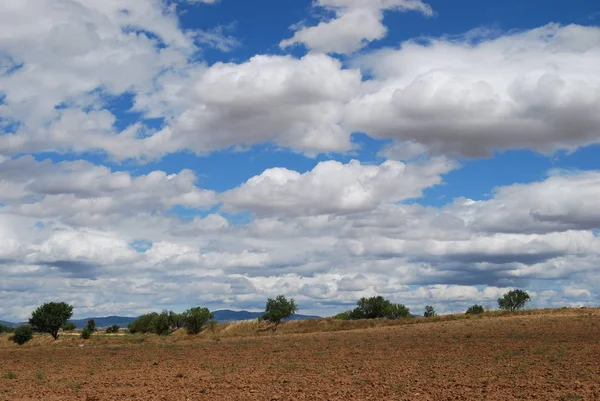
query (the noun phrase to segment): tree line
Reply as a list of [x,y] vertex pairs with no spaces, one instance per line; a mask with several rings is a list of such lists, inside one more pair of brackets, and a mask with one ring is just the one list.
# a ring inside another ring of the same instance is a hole
[[[171,331],[183,328],[190,334],[198,334],[208,328],[214,327],[215,323],[214,316],[208,308],[198,307],[193,307],[182,313],[164,310],[160,313],[155,312],[142,315],[128,325],[128,331],[133,334],[138,333],[153,333],[159,335],[168,335]],[[34,310],[29,320],[29,324],[20,326],[14,331],[8,327],[0,325],[0,333],[7,332],[15,332],[10,339],[19,344],[24,344],[32,339],[34,332],[50,334],[56,341],[60,330],[69,331],[75,329],[75,325],[69,322],[73,312],[73,306],[63,302],[50,302],[42,305]],[[377,296],[369,298],[361,298],[353,310],[343,312],[333,317],[335,319],[349,320],[370,319],[391,319],[412,318],[409,308],[402,304],[395,304],[381,296]],[[274,330],[284,320],[292,316],[299,310],[293,298],[289,300],[284,296],[280,295],[275,298],[267,300],[264,313],[258,320],[270,323]],[[527,292],[522,290],[511,290],[498,299],[498,305],[500,309],[510,311],[522,309],[531,298]],[[90,319],[81,333],[81,338],[88,339],[96,330],[96,325],[94,320]],[[473,305],[465,313],[470,314],[479,314],[484,312],[483,305]],[[423,316],[428,317],[437,316],[433,306],[427,305]],[[106,329],[106,333],[117,333],[121,327],[114,325]]]

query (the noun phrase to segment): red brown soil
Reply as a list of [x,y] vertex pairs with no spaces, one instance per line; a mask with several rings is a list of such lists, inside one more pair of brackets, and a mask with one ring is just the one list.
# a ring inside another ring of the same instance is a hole
[[[172,336],[167,338],[105,338],[87,341],[71,339],[29,347],[5,346],[0,349],[0,400],[263,400],[563,400],[600,400],[600,315],[596,309],[592,313],[515,316],[437,322],[345,331],[211,339]],[[17,378],[8,378],[6,373],[13,373]]]

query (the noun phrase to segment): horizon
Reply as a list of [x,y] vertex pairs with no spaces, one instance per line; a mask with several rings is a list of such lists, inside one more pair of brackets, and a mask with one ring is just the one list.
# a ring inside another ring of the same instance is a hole
[[63,301],[75,306],[74,316],[135,316],[164,309],[182,311],[195,304],[213,310],[264,310],[266,299],[282,294],[297,301],[301,315],[331,316],[354,307],[359,298],[380,295],[419,314],[427,304],[442,314],[459,313],[474,304],[494,307],[499,296],[516,287],[530,292],[532,308],[600,306],[600,216],[596,202],[600,192],[600,7],[587,0],[547,1],[341,0],[256,1],[224,0],[72,0],[57,6],[53,0],[8,0],[0,6],[0,320],[22,322],[43,302]]

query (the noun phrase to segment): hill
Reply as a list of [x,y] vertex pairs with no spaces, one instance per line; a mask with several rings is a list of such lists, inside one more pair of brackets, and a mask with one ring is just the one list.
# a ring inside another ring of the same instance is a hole
[[0,320],[0,325],[6,326],[8,327],[15,328],[20,324],[17,324]]

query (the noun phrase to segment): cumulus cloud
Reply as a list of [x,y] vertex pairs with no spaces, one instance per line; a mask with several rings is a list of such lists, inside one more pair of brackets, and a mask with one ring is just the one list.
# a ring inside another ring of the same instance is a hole
[[383,14],[385,10],[406,11],[419,11],[426,15],[433,15],[431,7],[420,0],[372,0],[368,1],[358,0],[316,0],[313,5],[335,13],[334,19],[320,22],[317,26],[303,26],[296,30],[293,37],[280,42],[280,47],[285,48],[297,44],[303,44],[308,48],[316,52],[333,53],[351,53],[363,47],[370,42],[385,37],[387,29],[383,24]]
[[374,52],[358,59],[358,65],[372,73],[374,79],[365,85],[364,94],[349,104],[344,124],[349,130],[366,132],[375,137],[411,141],[425,145],[430,151],[471,156],[489,155],[493,150],[526,148],[550,154],[558,149],[572,149],[599,142],[600,120],[596,111],[600,102],[600,81],[595,71],[600,59],[600,27],[566,26],[551,24],[540,28],[494,37],[476,35],[472,37],[431,39],[426,43],[411,41],[403,43],[399,49],[386,49]]
[[175,206],[197,208],[207,207],[217,202],[215,193],[196,187],[196,175],[189,170],[183,170],[177,174],[167,174],[161,171],[155,171],[135,177],[128,172],[121,171],[113,172],[105,166],[96,166],[86,161],[64,162],[54,163],[49,160],[38,162],[30,155],[18,159],[3,161],[0,165],[0,188],[8,189],[0,194],[0,202],[4,205],[4,209],[13,213],[40,218],[63,216],[73,219],[74,214],[91,221],[95,217],[104,218],[108,215],[125,216],[166,212]]
[[378,166],[363,165],[358,161],[354,160],[347,164],[331,161],[319,163],[312,171],[303,174],[283,168],[268,169],[260,175],[253,177],[239,187],[223,194],[222,198],[227,209],[250,210],[260,215],[311,215],[345,213],[350,213],[375,209],[380,204],[421,197],[423,189],[441,183],[441,176],[458,166],[454,162],[442,158],[436,158],[427,162],[414,164],[409,164],[393,161],[387,161]]
[[339,60],[323,55],[308,55],[298,60],[289,56],[264,56],[260,55],[242,64],[221,63],[196,71],[184,83],[177,77],[165,77],[164,85],[170,89],[146,97],[140,96],[136,103],[136,108],[149,112],[164,109],[164,115],[170,116],[171,122],[168,127],[143,141],[149,153],[161,154],[181,149],[188,149],[201,153],[234,146],[251,145],[268,142],[313,154],[332,151],[343,152],[351,149],[350,134],[342,128],[341,121],[345,104],[356,94],[360,86],[361,76],[359,71],[343,69]]

